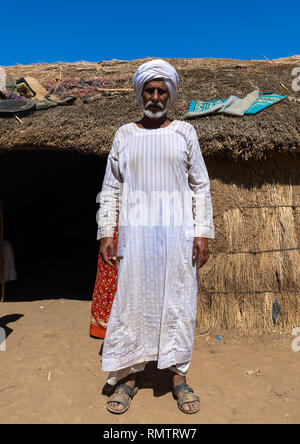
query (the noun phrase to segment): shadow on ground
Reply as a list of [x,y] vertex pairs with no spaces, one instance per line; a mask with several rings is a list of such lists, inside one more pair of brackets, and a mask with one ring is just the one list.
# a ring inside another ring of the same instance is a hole
[[[144,371],[138,373],[136,383],[140,390],[148,388],[153,389],[153,397],[160,397],[172,391],[172,378],[174,373],[167,369],[165,370],[158,370],[156,362],[152,361],[147,364]],[[102,390],[102,394],[106,396],[110,396],[115,390],[116,386],[112,386],[106,383]],[[118,385],[125,382],[125,379],[119,381]]]
[[14,330],[6,325],[17,321],[22,317],[25,315],[21,314],[10,314],[12,315],[7,315],[0,318],[0,328],[3,328],[5,332],[5,338],[2,339],[0,334],[0,347],[3,340],[5,340],[13,331]]

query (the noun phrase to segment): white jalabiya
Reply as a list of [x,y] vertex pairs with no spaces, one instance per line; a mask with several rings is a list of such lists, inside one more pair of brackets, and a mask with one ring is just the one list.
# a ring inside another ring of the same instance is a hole
[[[173,121],[167,127],[149,130],[140,128],[134,123],[125,124],[117,131],[108,161],[100,199],[97,238],[112,237],[119,215],[118,260],[118,284],[104,342],[102,357],[102,370],[112,372],[111,377],[116,378],[116,371],[123,369],[123,373],[137,371],[148,361],[157,361],[157,368],[163,369],[189,362],[192,355],[197,299],[197,270],[192,260],[193,236],[213,238],[214,232],[209,179],[200,149],[196,132],[191,124],[180,121]],[[169,196],[176,197],[169,200]]]

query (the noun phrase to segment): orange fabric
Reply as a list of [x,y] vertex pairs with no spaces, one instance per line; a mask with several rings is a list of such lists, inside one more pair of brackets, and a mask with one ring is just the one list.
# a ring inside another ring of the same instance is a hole
[[101,339],[103,339],[105,338],[106,328],[104,328],[100,326],[96,323],[93,323],[91,320],[90,327],[90,336]]

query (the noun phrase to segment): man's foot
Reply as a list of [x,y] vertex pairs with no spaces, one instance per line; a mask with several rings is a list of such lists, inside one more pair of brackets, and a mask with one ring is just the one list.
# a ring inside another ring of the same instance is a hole
[[131,375],[130,379],[125,382],[127,383],[121,384],[117,387],[115,391],[110,397],[107,402],[107,408],[110,412],[115,413],[123,413],[129,408],[131,400],[138,390],[135,386],[135,376]]
[[179,409],[185,413],[190,414],[198,412],[200,408],[200,400],[198,396],[194,394],[192,389],[186,383],[186,377],[175,374],[173,377],[173,392],[176,398],[177,398],[177,402]]

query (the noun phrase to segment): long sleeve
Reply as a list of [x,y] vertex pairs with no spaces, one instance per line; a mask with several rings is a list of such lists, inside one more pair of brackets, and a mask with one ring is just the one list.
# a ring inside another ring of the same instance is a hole
[[100,196],[97,200],[101,204],[97,216],[97,221],[98,225],[97,238],[98,240],[104,237],[113,237],[118,218],[119,210],[120,182],[121,180],[118,165],[118,157],[119,141],[117,132],[110,152],[108,157],[105,175]]
[[193,193],[192,200],[193,208],[194,230],[194,237],[214,238],[214,232],[213,215],[210,190],[210,182],[199,144],[198,137],[195,129],[191,126],[190,138],[188,142],[189,147],[188,178],[189,186]]

